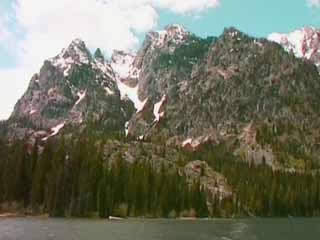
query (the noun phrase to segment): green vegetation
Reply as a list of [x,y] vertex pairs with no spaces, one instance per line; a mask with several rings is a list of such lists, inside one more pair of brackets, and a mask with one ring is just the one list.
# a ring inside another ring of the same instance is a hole
[[45,145],[42,154],[37,154],[38,143],[31,150],[22,140],[9,147],[2,143],[0,153],[0,203],[19,203],[21,207],[35,214],[47,213],[51,216],[60,217],[68,216],[83,217],[98,216],[105,218],[111,215],[122,217],[135,216],[158,217],[175,217],[182,216],[205,217],[209,214],[206,202],[206,193],[201,189],[199,181],[187,184],[186,177],[182,174],[178,174],[177,169],[170,169],[163,165],[160,169],[156,169],[150,161],[135,162],[130,164],[124,160],[121,154],[117,154],[115,161],[104,160],[102,142],[99,144],[88,136],[84,136],[77,140],[68,140],[62,139],[58,142],[50,142]]
[[88,80],[93,79],[95,79],[96,74],[95,73],[88,65],[84,65],[74,69],[72,73],[68,78],[67,76],[68,82],[69,80],[71,84],[81,89],[82,88],[87,88],[90,84],[88,81]]
[[304,171],[310,171],[319,169],[319,162],[313,158],[311,147],[307,144],[306,138],[308,137],[306,132],[299,129],[289,122],[285,123],[278,121],[278,124],[268,124],[264,123],[257,129],[257,133],[256,140],[262,147],[266,146],[270,146],[276,158],[278,163],[282,166],[288,168],[293,168],[297,170]]
[[[81,217],[98,216],[105,219],[109,216],[130,217],[142,216],[149,217],[200,217],[263,216],[320,216],[320,173],[308,174],[274,171],[264,164],[257,166],[240,161],[231,153],[226,145],[222,144],[213,147],[208,145],[201,152],[193,153],[179,152],[176,167],[163,164],[154,165],[153,161],[143,160],[130,163],[124,160],[124,155],[120,153],[110,160],[104,154],[103,147],[106,143],[106,139],[85,135],[72,139],[64,139],[48,141],[40,155],[37,150],[38,142],[32,147],[23,141],[18,141],[9,147],[5,142],[0,142],[0,206],[16,204],[34,214],[49,213],[50,216]],[[227,179],[233,190],[233,196],[221,199],[220,194],[212,195],[201,186],[199,178],[190,182],[181,170],[184,164],[195,159],[205,161],[216,171],[222,173]],[[136,147],[143,148],[140,144]]]
[[215,170],[223,174],[228,180],[233,189],[234,193],[232,198],[225,200],[230,202],[226,206],[225,210],[229,216],[235,215],[272,216],[284,217],[289,216],[320,216],[320,176],[319,172],[306,174],[294,172],[274,171],[269,167],[264,164],[258,166],[241,161],[234,156],[224,143],[214,147],[210,146],[201,153],[195,153],[188,156],[189,159],[199,159],[207,161],[210,166]]

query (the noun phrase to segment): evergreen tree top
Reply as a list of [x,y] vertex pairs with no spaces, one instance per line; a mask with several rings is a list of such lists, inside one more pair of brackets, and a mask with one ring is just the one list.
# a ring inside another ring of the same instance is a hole
[[104,61],[104,57],[100,48],[97,48],[94,54],[94,57],[95,59]]

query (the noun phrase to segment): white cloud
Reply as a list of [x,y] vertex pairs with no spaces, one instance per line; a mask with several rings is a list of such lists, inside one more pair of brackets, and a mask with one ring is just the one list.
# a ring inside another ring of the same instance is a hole
[[[207,9],[212,8],[218,7],[220,3],[220,0],[134,0],[136,1],[130,0],[116,0],[117,4],[120,8],[125,9],[130,9],[134,8],[138,6],[146,5],[150,5],[154,7],[156,9],[158,8],[163,9],[167,9],[180,14],[200,12]],[[110,1],[106,1],[106,2],[110,2],[114,0],[108,0]]]
[[0,41],[3,42],[7,39],[8,32],[4,25],[4,24],[0,18]]
[[11,35],[8,29],[7,24],[7,17],[3,16],[1,16],[0,19],[0,42],[2,43],[6,43],[8,39],[9,39]]
[[214,8],[219,6],[220,2],[219,0],[155,0],[153,1],[155,5],[156,6],[160,6],[158,7],[169,9],[177,13],[183,13],[181,14],[188,13],[200,12],[202,11],[210,8]]
[[14,69],[0,70],[0,81],[1,85],[0,92],[0,119],[6,119],[11,113],[16,102],[22,95],[26,89],[32,73],[29,69],[21,68],[17,68],[19,69]]
[[[219,4],[219,0],[80,0],[76,1],[72,0],[14,0],[12,6],[13,12],[11,15],[15,17],[15,29],[9,29],[4,17],[0,17],[0,44],[8,43],[12,44],[8,48],[13,49],[15,55],[18,60],[18,67],[14,70],[0,70],[1,87],[0,88],[0,113],[6,112],[0,118],[8,117],[7,102],[11,106],[16,102],[21,93],[21,88],[25,89],[32,73],[37,72],[45,59],[55,56],[75,38],[81,38],[86,42],[88,47],[92,50],[99,47],[109,56],[114,49],[127,50],[135,50],[139,42],[135,32],[142,33],[155,28],[159,19],[158,10],[165,9],[180,14],[193,13],[198,14],[209,8],[216,8]],[[15,48],[11,47],[14,42]],[[11,96],[6,93],[13,93]]]
[[320,0],[307,0],[308,6],[313,7],[320,7]]

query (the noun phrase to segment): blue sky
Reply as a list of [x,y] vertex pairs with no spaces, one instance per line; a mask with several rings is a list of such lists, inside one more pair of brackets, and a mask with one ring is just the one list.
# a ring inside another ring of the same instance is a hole
[[225,27],[234,26],[240,30],[258,37],[265,37],[274,32],[290,32],[305,26],[311,26],[320,27],[320,11],[317,7],[309,7],[306,0],[270,0],[266,1],[252,0],[246,0],[242,1],[238,0],[225,0],[221,2],[220,8],[210,9],[202,14],[200,18],[191,17],[187,15],[177,15],[169,11],[162,11],[160,17],[160,27],[173,22],[183,24],[191,31],[201,36],[211,35],[215,36],[220,35]]
[[108,0],[108,3],[103,3],[99,0],[79,0],[75,6],[74,0],[0,0],[0,119],[7,118],[12,110],[14,104],[24,92],[33,73],[38,71],[44,60],[55,55],[72,40],[77,37],[84,39],[91,50],[97,47],[102,48],[105,54],[110,56],[113,49],[134,50],[138,48],[147,32],[151,30],[161,29],[169,24],[176,23],[181,24],[189,30],[202,37],[220,35],[225,27],[234,26],[240,30],[257,37],[267,37],[270,33],[277,32],[286,33],[305,26],[312,26],[320,28],[320,0],[270,0],[266,1],[250,0],[137,0]]

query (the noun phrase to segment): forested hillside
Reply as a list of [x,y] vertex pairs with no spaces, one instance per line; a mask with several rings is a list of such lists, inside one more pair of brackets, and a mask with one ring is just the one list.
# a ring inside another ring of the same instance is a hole
[[[274,171],[268,166],[264,164],[257,166],[240,161],[232,155],[224,145],[219,145],[214,148],[209,148],[199,153],[188,153],[177,149],[177,154],[171,159],[158,163],[148,160],[148,153],[140,142],[136,144],[147,158],[130,162],[124,161],[124,152],[117,152],[111,159],[105,158],[104,145],[121,140],[108,137],[99,139],[83,135],[79,137],[70,139],[64,137],[56,141],[47,142],[40,155],[37,150],[39,146],[37,142],[32,148],[23,141],[18,141],[13,145],[9,146],[2,140],[0,148],[0,211],[19,211],[31,214],[44,214],[48,212],[50,216],[89,217],[98,216],[104,218],[109,216],[130,217],[209,217],[256,216],[318,216],[320,212],[320,177],[319,173],[309,174],[303,174],[278,171]],[[217,194],[213,195],[203,187],[201,179],[206,174],[202,168],[199,175],[190,181],[184,171],[184,166],[195,159],[206,161],[212,169],[223,174],[232,188],[232,195],[227,197]]]

